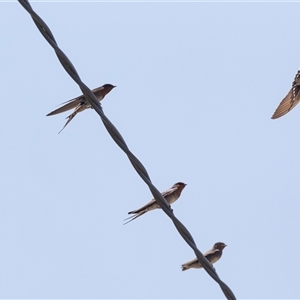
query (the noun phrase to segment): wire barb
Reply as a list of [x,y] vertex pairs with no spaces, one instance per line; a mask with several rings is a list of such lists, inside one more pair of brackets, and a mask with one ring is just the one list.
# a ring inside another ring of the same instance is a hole
[[117,129],[105,115],[100,104],[95,96],[91,91],[81,80],[75,68],[71,62],[61,49],[59,48],[51,31],[44,21],[34,12],[28,0],[17,0],[31,16],[38,29],[54,50],[60,62],[66,71],[79,86],[87,100],[89,101],[91,105],[99,115],[105,127],[112,138],[121,149],[125,152],[134,168],[141,178],[148,186],[152,194],[161,208],[169,217],[173,222],[176,228],[182,237],[194,251],[201,264],[206,271],[219,285],[227,299],[232,300],[237,299],[231,290],[219,277],[209,261],[202,254],[197,247],[191,235],[184,225],[175,217],[166,200],[152,183],[148,174],[148,173],[143,165],[129,149],[125,141]]

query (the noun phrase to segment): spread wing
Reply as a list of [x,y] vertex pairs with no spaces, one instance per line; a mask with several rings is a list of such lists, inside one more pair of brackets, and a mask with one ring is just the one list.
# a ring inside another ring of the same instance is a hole
[[274,113],[272,117],[272,119],[276,119],[281,117],[287,113],[291,110],[299,103],[300,99],[300,70],[296,75],[291,89],[286,96],[281,102]]
[[294,98],[293,95],[293,89],[291,89],[287,95],[281,102],[274,113],[272,117],[272,119],[276,119],[281,117],[286,114],[291,110],[299,103],[300,99],[299,95],[297,93],[297,97]]

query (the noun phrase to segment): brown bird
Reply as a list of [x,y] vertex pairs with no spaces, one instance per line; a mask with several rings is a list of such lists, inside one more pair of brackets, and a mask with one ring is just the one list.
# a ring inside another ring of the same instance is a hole
[[[69,110],[75,108],[72,114],[71,114],[65,119],[68,119],[66,123],[59,133],[66,127],[71,120],[75,117],[77,113],[81,112],[88,108],[92,108],[90,104],[86,99],[84,95],[80,96],[70,100],[63,103],[62,104],[66,103],[66,104],[59,108],[46,115],[50,116],[58,114]],[[109,93],[116,86],[109,84],[104,84],[103,86],[93,89],[92,91],[95,95],[99,102],[105,97],[105,95]]]
[[[182,182],[177,182],[179,183],[174,184],[171,188],[161,193],[168,203],[171,204],[175,202],[180,196],[183,189],[185,188],[186,184]],[[154,198],[151,201],[142,207],[136,210],[128,212],[128,214],[133,214],[135,215],[128,217],[130,218],[124,219],[126,220],[131,219],[125,223],[124,224],[124,225],[130,222],[139,217],[147,212],[161,207],[159,205]]]
[[292,87],[286,96],[281,102],[274,113],[272,117],[272,119],[276,119],[283,116],[291,110],[299,103],[300,99],[300,92],[299,94],[300,88],[300,70],[299,70],[296,75],[293,82]]
[[[213,264],[218,261],[221,257],[222,255],[222,251],[227,245],[221,242],[217,242],[219,243],[215,243],[212,249],[208,251],[203,254],[210,263]],[[198,260],[198,258],[196,258],[182,265],[182,271],[189,270],[187,269],[194,268],[204,268]]]

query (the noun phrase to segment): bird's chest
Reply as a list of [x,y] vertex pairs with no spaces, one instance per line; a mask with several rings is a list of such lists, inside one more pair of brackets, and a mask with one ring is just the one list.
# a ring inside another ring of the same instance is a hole
[[213,255],[210,261],[212,264],[213,264],[219,260],[221,256],[221,253],[217,252],[217,253],[214,254],[216,255]]
[[167,198],[169,204],[173,204],[178,198],[178,197],[177,193],[173,193],[173,194],[168,196],[168,200]]

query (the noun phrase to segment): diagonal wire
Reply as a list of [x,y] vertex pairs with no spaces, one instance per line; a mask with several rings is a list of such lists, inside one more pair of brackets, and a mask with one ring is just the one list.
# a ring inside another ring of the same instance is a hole
[[117,129],[105,115],[100,104],[95,96],[91,91],[81,80],[74,66],[68,58],[58,46],[52,33],[48,26],[45,23],[35,12],[27,0],[17,0],[31,16],[38,29],[54,50],[59,60],[66,71],[79,86],[86,98],[90,103],[91,105],[99,115],[109,134],[116,143],[125,153],[136,171],[147,185],[156,200],[164,212],[170,217],[181,236],[194,251],[201,264],[206,271],[219,285],[227,299],[233,300],[237,299],[230,288],[220,279],[211,263],[204,257],[197,247],[192,236],[183,224],[175,217],[172,209],[165,199],[158,190],[152,183],[148,174],[145,168],[135,155],[130,151],[123,138]]

